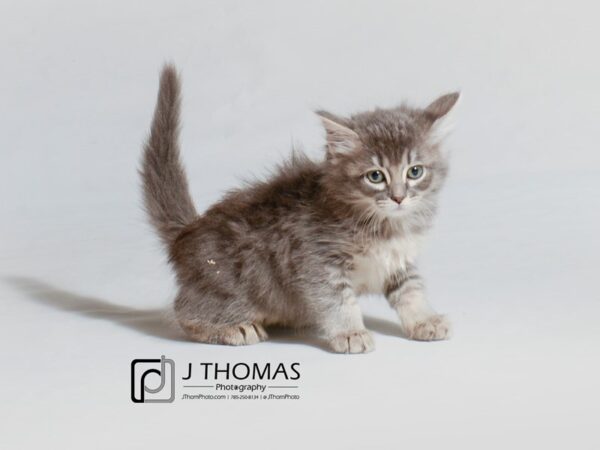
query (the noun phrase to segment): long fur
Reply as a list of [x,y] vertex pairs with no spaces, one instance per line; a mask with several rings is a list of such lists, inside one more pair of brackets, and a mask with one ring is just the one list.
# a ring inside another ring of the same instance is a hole
[[197,214],[190,195],[186,175],[180,159],[180,153],[178,140],[180,108],[180,84],[176,70],[172,65],[166,65],[162,72],[157,101],[152,122],[150,134],[144,147],[142,166],[140,171],[143,182],[143,188],[145,208],[152,224],[165,245],[171,244],[182,228],[193,220]]
[[[320,112],[327,135],[327,156],[321,161],[314,161],[301,154],[294,155],[268,178],[231,191],[202,214],[197,214],[189,194],[187,181],[179,155],[178,132],[180,89],[177,73],[172,66],[165,66],[161,75],[159,92],[150,135],[144,149],[141,173],[144,187],[145,206],[151,221],[166,247],[180,287],[174,307],[178,322],[191,339],[203,342],[235,345],[252,344],[267,339],[266,327],[274,324],[295,327],[313,326],[320,330],[333,351],[355,353],[371,351],[374,347],[371,335],[365,328],[356,297],[363,293],[383,293],[400,316],[402,329],[409,338],[425,340],[444,339],[449,335],[449,324],[444,317],[436,314],[425,299],[421,280],[415,266],[418,243],[429,227],[435,210],[437,194],[446,176],[446,161],[437,141],[431,141],[431,131],[438,120],[449,112],[458,98],[457,94],[445,95],[423,110],[402,106],[388,110],[378,109],[342,118],[326,112]],[[374,168],[386,173],[386,184],[370,185],[367,176]],[[416,164],[425,167],[421,179],[407,180],[407,170]]]

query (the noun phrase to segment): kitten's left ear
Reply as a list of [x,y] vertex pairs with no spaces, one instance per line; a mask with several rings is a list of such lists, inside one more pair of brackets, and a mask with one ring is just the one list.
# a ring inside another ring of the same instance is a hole
[[342,154],[350,152],[358,147],[360,143],[360,139],[356,132],[355,132],[344,124],[340,123],[345,120],[325,111],[317,111],[317,113],[320,117],[327,134],[327,155],[329,159]]
[[447,115],[457,103],[460,97],[460,92],[455,92],[444,95],[433,101],[430,105],[425,108],[425,112],[434,122],[439,119]]
[[460,96],[460,92],[455,92],[441,96],[424,109],[423,112],[425,117],[430,124],[430,132],[432,135],[434,140],[441,141],[452,131],[454,122],[452,112],[458,102]]

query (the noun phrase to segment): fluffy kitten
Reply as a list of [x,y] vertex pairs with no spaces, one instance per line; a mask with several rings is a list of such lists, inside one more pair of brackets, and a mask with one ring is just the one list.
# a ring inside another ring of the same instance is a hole
[[444,95],[422,110],[405,106],[360,113],[346,119],[323,111],[318,112],[327,134],[326,157],[320,162],[295,153],[270,179],[231,192],[201,215],[197,213],[189,193],[186,177],[179,158],[178,135],[180,88],[176,69],[166,65],[161,76],[159,94],[148,141],[145,147],[141,172],[143,180],[145,205],[151,221],[169,252],[169,259],[176,272],[179,289],[175,302],[175,312],[180,325],[190,338],[201,342],[236,345],[252,344],[267,339],[266,327],[274,324],[294,327],[317,326],[335,352],[359,353],[374,350],[373,339],[365,327],[356,296],[365,293],[383,293],[399,315],[403,332],[408,337],[419,340],[446,339],[449,334],[449,324],[445,317],[435,313],[424,297],[423,283],[414,264],[419,242],[429,227],[435,210],[436,198],[447,172],[447,164],[440,147],[440,124],[458,100],[459,93]]

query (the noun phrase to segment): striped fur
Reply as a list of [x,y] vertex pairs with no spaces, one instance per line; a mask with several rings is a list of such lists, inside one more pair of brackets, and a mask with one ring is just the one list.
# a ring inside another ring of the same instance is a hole
[[[379,109],[344,118],[320,111],[327,135],[326,158],[316,162],[297,152],[267,180],[255,182],[230,192],[201,215],[197,214],[189,194],[185,173],[180,161],[178,142],[180,87],[174,67],[166,66],[162,73],[157,104],[141,167],[145,205],[150,220],[167,249],[180,286],[174,306],[179,323],[191,339],[202,342],[234,345],[251,344],[267,339],[267,328],[274,324],[295,327],[317,327],[333,351],[353,353],[368,352],[374,348],[373,338],[365,328],[356,297],[366,292],[384,293],[401,318],[401,325],[407,336],[417,339],[438,339],[446,337],[447,323],[431,309],[425,300],[421,282],[414,268],[419,243],[430,226],[436,205],[436,199],[447,172],[445,157],[433,133],[457,100],[457,93],[442,97],[425,109],[403,106],[386,110]],[[385,184],[373,185],[366,176],[371,170],[381,170],[385,175]],[[424,167],[421,179],[409,179],[407,170],[416,163]]]

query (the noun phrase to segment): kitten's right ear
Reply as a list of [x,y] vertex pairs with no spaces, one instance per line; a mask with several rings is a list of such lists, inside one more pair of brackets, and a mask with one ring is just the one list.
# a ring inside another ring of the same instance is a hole
[[341,123],[343,120],[332,114],[325,111],[317,111],[317,113],[320,117],[327,134],[327,154],[329,158],[350,152],[357,148],[360,142],[359,136],[351,129]]

